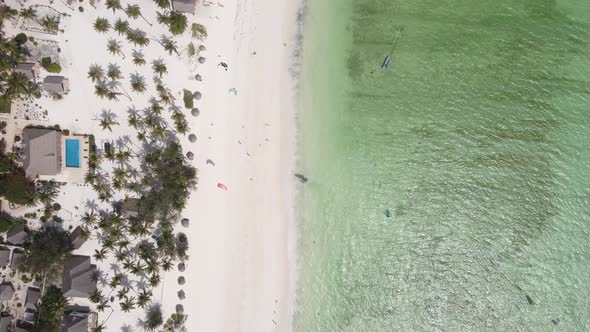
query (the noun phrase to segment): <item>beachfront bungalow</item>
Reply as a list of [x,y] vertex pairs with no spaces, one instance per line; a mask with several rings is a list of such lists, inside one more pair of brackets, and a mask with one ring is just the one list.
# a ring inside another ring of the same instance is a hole
[[194,14],[196,8],[197,0],[173,0],[172,2],[174,10],[176,10],[185,13]]
[[69,80],[66,78],[62,76],[55,76],[51,75],[46,77],[45,78],[43,82],[43,87],[47,92],[60,94],[58,93],[63,93],[69,90]]
[[12,258],[11,261],[10,266],[11,270],[15,271],[20,270],[19,265],[22,260],[24,256],[24,253],[20,251],[16,250],[13,250]]
[[121,205],[120,210],[119,212],[122,217],[127,218],[127,219],[138,218],[141,213],[141,200],[138,198],[128,198],[124,199]]
[[23,165],[27,177],[34,179],[39,175],[50,176],[56,175],[60,173],[61,165],[61,132],[52,129],[30,128],[23,129],[24,158]]
[[15,66],[14,71],[20,73],[24,75],[30,80],[35,80],[38,76],[40,71],[40,67],[38,64],[34,63],[20,63]]
[[8,266],[10,258],[10,250],[5,248],[1,249],[0,250],[0,267]]
[[13,284],[10,282],[4,282],[0,284],[0,301],[9,301],[13,298],[15,291]]
[[73,247],[74,249],[78,249],[86,242],[87,238],[83,233],[82,230],[81,226],[77,226],[72,232],[70,235],[70,239]]
[[25,302],[25,306],[28,310],[29,309],[37,310],[37,305],[41,297],[41,290],[38,288],[32,287],[28,287],[27,290]]
[[6,241],[11,244],[16,245],[21,245],[29,235],[26,230],[24,224],[19,224],[9,229],[7,233]]
[[88,297],[89,293],[93,291],[97,288],[96,283],[96,279],[92,276],[97,272],[96,265],[91,264],[90,256],[74,255],[68,259],[64,265],[64,268],[62,282],[63,294],[67,297],[78,297],[83,298]]
[[88,320],[88,316],[66,315],[64,315],[62,319],[61,326],[61,332],[87,332],[89,328]]

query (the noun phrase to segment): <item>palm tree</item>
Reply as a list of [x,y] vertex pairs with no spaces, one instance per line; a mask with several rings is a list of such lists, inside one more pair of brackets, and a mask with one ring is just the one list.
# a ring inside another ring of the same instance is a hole
[[119,42],[115,39],[110,39],[107,43],[107,48],[110,53],[114,55],[116,55],[114,54],[121,55],[124,59],[125,57],[125,56],[122,51],[120,42]]
[[57,32],[58,28],[59,22],[58,18],[55,16],[48,16],[50,15],[43,17],[41,21],[41,24],[44,30],[50,33],[52,33]]
[[164,62],[163,60],[159,59],[158,60],[154,60],[152,63],[152,68],[156,74],[160,77],[167,73],[167,67]]
[[141,122],[141,120],[139,116],[138,116],[136,112],[130,112],[130,113],[128,116],[128,124],[135,129],[136,129],[140,126]]
[[102,116],[101,114],[100,126],[101,126],[103,130],[107,129],[112,132],[112,126],[114,125],[118,125],[119,123],[114,119],[114,115],[112,112],[108,111],[103,111]]
[[106,0],[105,4],[106,4],[107,9],[112,9],[112,10],[114,14],[116,10],[121,10],[122,8],[120,1],[121,0]]
[[102,33],[106,33],[111,27],[110,23],[109,22],[106,18],[102,18],[100,17],[96,19],[94,23],[94,29],[98,32]]
[[95,289],[89,293],[88,298],[92,303],[100,303],[103,298],[101,291],[97,288]]
[[146,60],[145,60],[142,52],[140,51],[134,50],[132,54],[133,58],[133,63],[140,66],[140,65],[144,65],[146,62]]
[[178,51],[176,43],[170,38],[163,35],[160,40],[161,45],[163,46],[166,51],[168,51],[168,52],[171,56],[173,52],[177,54],[178,55],[179,54]]
[[97,64],[94,64],[90,66],[88,73],[88,78],[89,78],[94,82],[98,81],[102,81],[104,77],[104,71],[101,66]]
[[95,252],[93,256],[96,260],[101,261],[102,261],[105,259],[108,252],[108,250],[104,247],[100,249],[101,250],[95,249]]
[[148,45],[150,40],[147,38],[146,33],[138,29],[132,29],[134,30],[129,29],[126,34],[126,36],[129,42],[131,42],[135,45],[144,46]]
[[177,35],[181,34],[186,30],[187,24],[187,17],[182,13],[178,11],[174,10],[170,12],[169,17],[169,28],[171,33],[175,35]]
[[5,82],[5,86],[4,95],[11,97],[19,97],[23,96],[28,97],[38,94],[39,92],[38,86],[29,80],[23,73],[17,72],[12,72],[8,77]]
[[156,273],[156,274],[151,275],[149,279],[149,285],[154,288],[158,286],[160,284],[161,280],[161,279],[160,275]]
[[167,257],[162,260],[162,269],[167,272],[171,270],[173,265],[173,260],[169,257]]
[[108,97],[111,92],[108,88],[104,82],[97,82],[99,83],[95,85],[95,93],[98,97],[103,98]]
[[104,331],[106,327],[105,323],[102,323],[98,325],[97,326],[92,328],[91,331],[92,332],[102,332]]
[[107,77],[108,77],[112,80],[119,80],[123,78],[122,73],[119,66],[113,63],[112,63],[108,65]]
[[125,299],[124,301],[120,303],[121,309],[124,312],[128,312],[134,309],[135,308],[135,304],[134,297],[125,297]]
[[22,8],[19,14],[22,18],[26,20],[31,19],[38,23],[39,23],[38,19],[37,18],[37,14],[36,10],[32,7],[27,7],[29,8]]
[[136,136],[139,141],[146,141],[147,139],[146,132],[144,131],[138,131]]
[[93,213],[95,212],[90,212],[86,211],[81,218],[85,225],[89,226],[94,225],[94,224],[97,220],[97,216]]
[[155,3],[161,8],[165,9],[170,8],[170,1],[168,0],[154,0]]
[[146,308],[145,307],[149,302],[150,301],[152,296],[152,292],[144,289],[138,294],[137,301],[137,305],[142,308]]
[[10,19],[10,20],[14,19],[15,15],[19,14],[17,13],[19,12],[7,5],[2,4],[1,6],[0,4],[0,23],[4,23],[2,22],[6,19]]
[[48,205],[52,203],[57,197],[59,193],[59,184],[53,180],[48,181],[40,181],[37,183],[36,194],[37,199],[43,204]]
[[131,83],[131,89],[136,92],[138,93],[142,93],[146,91],[146,85],[144,77],[142,76],[137,73],[133,74],[132,74],[130,79]]
[[153,25],[142,15],[140,7],[137,5],[127,5],[125,11],[128,16],[134,19],[136,19],[139,17],[141,17],[145,22],[151,26]]
[[106,300],[102,300],[96,307],[97,311],[99,312],[103,312],[106,308],[110,307],[110,306]]
[[114,30],[120,35],[126,34],[129,29],[129,23],[125,20],[121,20],[123,19],[119,18],[115,21],[114,26]]

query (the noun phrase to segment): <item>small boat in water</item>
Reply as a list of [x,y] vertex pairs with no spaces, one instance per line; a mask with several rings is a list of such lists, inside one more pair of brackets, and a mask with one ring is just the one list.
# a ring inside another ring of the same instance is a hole
[[382,64],[382,68],[383,70],[387,69],[390,64],[393,53],[402,35],[404,28],[403,26],[400,26],[396,27],[395,31],[397,34],[397,36],[394,42],[391,50],[389,54],[385,58]]

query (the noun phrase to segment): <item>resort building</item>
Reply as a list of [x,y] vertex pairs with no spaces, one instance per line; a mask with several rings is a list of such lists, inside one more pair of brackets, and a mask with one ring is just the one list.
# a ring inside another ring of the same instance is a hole
[[29,178],[34,179],[40,175],[49,176],[57,175],[60,171],[61,165],[61,132],[49,129],[33,128],[25,128],[23,131],[24,157],[23,165],[26,174]]
[[61,332],[87,332],[89,328],[88,316],[79,316],[71,314],[69,315],[65,315],[62,320],[61,325],[62,327]]
[[62,76],[46,76],[43,82],[43,87],[47,92],[54,93],[63,93],[69,90],[69,80],[66,78]]
[[20,224],[20,225],[15,226],[8,230],[6,240],[9,243],[15,245],[19,245],[23,243],[28,236],[29,235],[26,230],[24,224]]
[[10,258],[10,250],[5,248],[1,249],[0,250],[0,267],[3,267],[8,266]]
[[141,200],[138,198],[128,198],[124,199],[120,208],[120,215],[125,218],[128,219],[134,218],[138,218],[140,214],[140,208]]
[[197,0],[173,0],[172,2],[174,10],[176,10],[185,13],[194,14],[196,8]]
[[20,262],[24,256],[24,253],[20,251],[14,250],[13,251],[12,257],[10,265],[11,270],[16,271],[20,270],[19,266]]
[[41,297],[41,292],[39,288],[29,287],[28,286],[27,290],[25,302],[25,306],[28,310],[29,309],[37,310],[37,305]]
[[86,242],[87,238],[83,234],[81,226],[77,226],[72,232],[70,235],[70,239],[73,247],[74,249],[78,249]]
[[36,77],[38,77],[40,71],[40,67],[38,64],[34,63],[20,63],[15,66],[14,71],[20,73],[24,75],[30,80],[35,80]]
[[10,282],[4,282],[0,284],[0,301],[9,301],[13,298],[15,291],[13,284]]
[[96,272],[96,265],[91,264],[90,256],[74,255],[68,259],[64,265],[64,269],[62,283],[63,294],[67,297],[81,297],[83,298],[88,297],[89,293],[93,291],[97,288],[96,284],[96,280],[93,276]]

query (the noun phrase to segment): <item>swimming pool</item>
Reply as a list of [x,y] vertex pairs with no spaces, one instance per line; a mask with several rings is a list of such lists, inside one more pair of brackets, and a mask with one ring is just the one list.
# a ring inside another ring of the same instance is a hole
[[66,165],[66,167],[71,167],[80,168],[80,139],[66,139],[65,142]]

